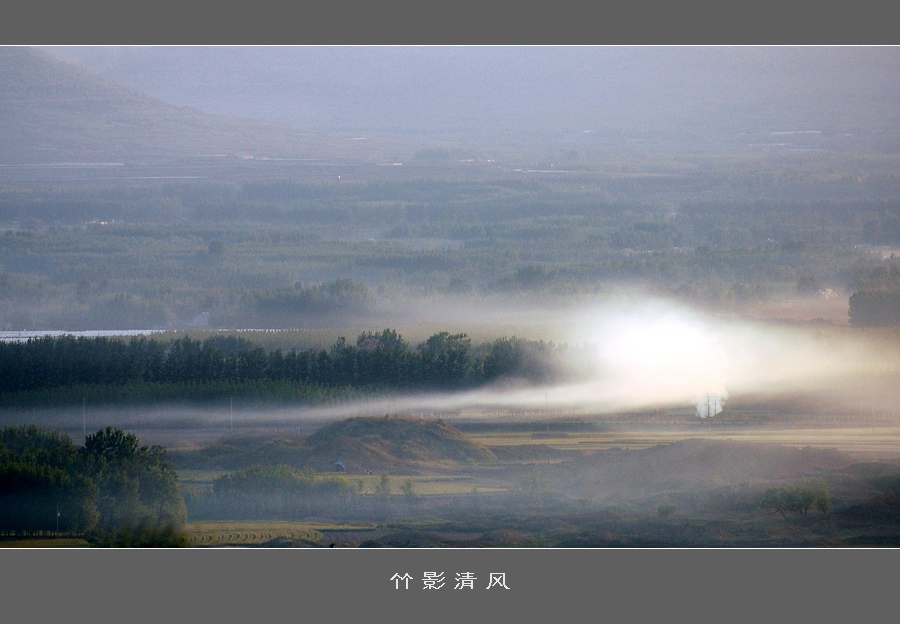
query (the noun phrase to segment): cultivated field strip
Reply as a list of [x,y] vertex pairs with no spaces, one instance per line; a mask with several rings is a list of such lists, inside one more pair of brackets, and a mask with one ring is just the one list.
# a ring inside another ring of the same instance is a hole
[[197,547],[256,546],[268,543],[275,539],[300,540],[316,543],[323,542],[323,534],[319,529],[303,523],[259,522],[237,523],[203,523],[187,525],[187,531],[190,547]]
[[533,446],[538,445],[560,450],[590,452],[616,448],[632,450],[638,450],[660,445],[671,444],[685,439],[696,438],[779,444],[789,446],[803,447],[834,448],[841,451],[861,454],[900,455],[900,427],[889,425],[834,427],[799,427],[727,426],[711,425],[705,429],[679,430],[658,430],[619,432],[578,432],[561,434],[557,437],[543,436],[537,439],[527,432],[492,434],[481,433],[470,435],[471,440],[490,447],[517,446]]

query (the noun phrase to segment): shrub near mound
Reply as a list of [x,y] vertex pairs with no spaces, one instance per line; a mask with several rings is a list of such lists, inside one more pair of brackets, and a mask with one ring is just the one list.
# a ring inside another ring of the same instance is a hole
[[358,491],[343,476],[329,476],[325,478],[317,478],[314,472],[308,468],[300,470],[284,465],[266,466],[256,466],[240,472],[221,476],[214,482],[212,495],[195,501],[195,507],[201,515],[239,519],[256,518],[295,519],[315,513],[326,513],[340,506]]

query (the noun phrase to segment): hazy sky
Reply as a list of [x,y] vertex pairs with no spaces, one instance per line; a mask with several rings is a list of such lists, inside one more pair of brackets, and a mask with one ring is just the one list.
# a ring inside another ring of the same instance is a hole
[[515,141],[580,137],[582,133],[654,132],[701,137],[731,137],[737,133],[812,130],[843,132],[894,130],[899,119],[895,104],[900,97],[900,47],[488,47],[394,47],[162,47],[84,47],[51,49],[55,54],[76,60],[115,81],[127,84],[167,101],[227,115],[250,116],[315,130],[389,133],[459,142]]

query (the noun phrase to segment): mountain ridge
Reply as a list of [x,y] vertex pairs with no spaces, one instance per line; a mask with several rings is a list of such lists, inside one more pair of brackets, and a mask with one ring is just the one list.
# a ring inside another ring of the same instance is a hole
[[893,104],[900,95],[895,69],[900,63],[900,51],[889,47],[609,46],[361,46],[146,47],[47,48],[52,52],[167,101],[221,114],[251,117],[319,131],[380,132],[390,136],[448,142],[458,147],[540,146],[545,155],[548,141],[598,146],[586,132],[615,137],[623,133],[634,139],[661,132],[682,142],[736,140],[736,135],[817,130],[842,133],[891,132],[900,120]]
[[67,162],[142,162],[207,155],[231,155],[275,158],[322,159],[337,158],[364,161],[396,158],[409,148],[399,142],[377,140],[353,141],[348,136],[303,130],[260,120],[234,119],[168,103],[112,81],[93,71],[59,60],[40,50],[16,46],[0,46],[0,109],[5,111],[0,124],[0,165]]

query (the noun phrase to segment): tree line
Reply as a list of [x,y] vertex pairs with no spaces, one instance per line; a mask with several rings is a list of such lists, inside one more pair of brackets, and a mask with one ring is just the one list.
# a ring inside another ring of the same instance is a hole
[[129,339],[66,336],[33,338],[23,342],[0,342],[0,402],[14,403],[16,397],[46,393],[53,390],[96,387],[127,388],[144,385],[182,388],[191,395],[190,388],[209,387],[252,388],[254,384],[295,385],[302,387],[419,390],[451,390],[473,387],[507,378],[516,378],[540,381],[556,374],[555,360],[562,347],[543,341],[531,341],[515,337],[502,337],[475,347],[465,333],[438,332],[414,347],[392,328],[360,333],[354,343],[341,336],[328,349],[267,350],[242,338],[223,336],[201,340],[187,336],[170,341],[142,336]]
[[343,475],[330,475],[318,478],[311,468],[299,468],[280,464],[276,465],[257,465],[242,471],[224,474],[215,479],[210,490],[188,493],[187,502],[193,518],[220,519],[270,519],[295,520],[312,515],[336,513],[349,510],[352,499],[360,495],[360,488]]

